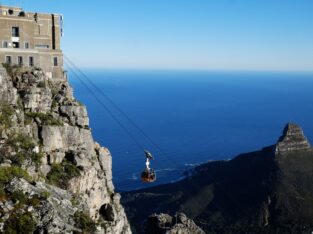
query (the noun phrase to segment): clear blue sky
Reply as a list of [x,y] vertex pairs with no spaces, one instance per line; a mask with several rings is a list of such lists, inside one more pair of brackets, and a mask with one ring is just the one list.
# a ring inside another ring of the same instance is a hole
[[63,13],[65,18],[65,35],[63,39],[63,51],[79,65],[85,67],[109,68],[180,69],[242,70],[262,70],[313,71],[313,0],[91,0],[87,1],[67,0],[2,0],[2,4],[17,4],[29,11],[37,11]]

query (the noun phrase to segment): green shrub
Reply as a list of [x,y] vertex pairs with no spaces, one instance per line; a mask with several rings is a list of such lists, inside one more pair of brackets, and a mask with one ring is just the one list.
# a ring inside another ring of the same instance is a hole
[[74,206],[78,206],[80,203],[80,198],[78,194],[74,194],[71,200],[72,205]]
[[30,181],[30,177],[26,171],[18,167],[11,166],[13,167],[0,167],[0,200],[6,200],[8,196],[15,200],[20,200],[24,201],[25,200],[23,195],[19,194],[20,193],[7,194],[7,192],[5,189],[6,184],[7,184],[14,178],[23,178],[27,180],[28,181]]
[[29,155],[33,163],[36,165],[37,169],[38,169],[41,164],[41,160],[43,157],[44,156],[42,152],[36,153],[37,152],[33,152]]
[[27,203],[28,199],[28,197],[21,191],[16,191],[12,193],[11,196],[10,196],[14,203],[16,203],[18,201],[22,204],[23,204]]
[[0,185],[3,184],[5,184],[9,182],[14,178],[16,177],[19,178],[23,178],[27,180],[28,181],[30,181],[30,177],[26,170],[23,169],[19,167],[13,166],[9,167],[0,167]]
[[34,232],[36,228],[36,223],[31,213],[27,212],[23,214],[18,214],[14,213],[10,215],[9,219],[7,220],[6,221],[4,225],[4,233],[11,234],[16,234],[20,233],[29,234],[35,233]]
[[52,108],[56,108],[58,106],[58,102],[54,99],[52,101],[52,105],[51,106]]
[[23,153],[18,152],[18,153],[10,155],[8,158],[10,159],[13,165],[22,166],[22,164],[26,161],[24,160],[28,157]]
[[28,120],[31,119],[39,118],[42,124],[44,125],[48,125],[63,126],[63,123],[60,121],[54,118],[51,113],[43,113],[31,112],[27,112],[26,115],[28,118]]
[[67,189],[68,185],[68,181],[73,178],[76,177],[80,176],[80,170],[74,165],[70,162],[66,160],[62,160],[64,161],[60,164],[53,164],[50,172],[48,173],[47,178],[48,182],[59,187],[64,188],[62,189]]
[[48,191],[45,191],[41,193],[41,197],[45,199],[45,200],[49,198],[51,195]]
[[96,231],[96,224],[89,216],[89,215],[83,212],[79,212],[77,211],[74,215],[74,220],[76,224],[82,231],[82,233],[86,234],[88,233],[92,233]]
[[5,128],[3,129],[8,129],[12,124],[12,115],[14,114],[14,110],[13,107],[8,104],[0,103],[0,127]]
[[32,149],[36,146],[35,145],[30,137],[26,135],[22,134],[18,133],[20,134],[12,134],[10,135],[8,141],[7,139],[7,144],[13,148],[16,149],[21,149],[25,151],[34,150]]
[[31,197],[28,196],[21,191],[16,191],[11,194],[12,193],[7,193],[6,196],[10,198],[14,203],[18,203],[15,205],[15,209],[18,209],[23,208],[24,205],[36,207],[38,207],[41,201],[40,197],[37,195],[35,195]]
[[5,188],[3,184],[0,184],[0,201],[6,200],[6,193]]
[[28,204],[33,206],[34,207],[38,207],[41,201],[39,197],[36,195],[34,196],[27,201]]

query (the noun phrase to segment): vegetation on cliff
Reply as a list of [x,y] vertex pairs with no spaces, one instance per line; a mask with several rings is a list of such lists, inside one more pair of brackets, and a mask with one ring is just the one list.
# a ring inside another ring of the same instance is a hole
[[47,180],[52,184],[64,189],[68,189],[68,182],[73,178],[80,176],[80,170],[74,165],[70,162],[68,160],[64,159],[61,164],[55,164],[57,163],[52,164],[51,170],[50,171],[47,175]]

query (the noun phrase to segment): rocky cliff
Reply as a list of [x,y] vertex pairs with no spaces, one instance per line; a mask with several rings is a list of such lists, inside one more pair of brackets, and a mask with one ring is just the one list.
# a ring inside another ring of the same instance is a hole
[[40,69],[29,69],[6,66],[5,70],[0,65],[0,231],[10,233],[113,233],[131,233],[130,228],[123,208],[120,203],[120,195],[114,191],[112,180],[112,160],[109,150],[94,142],[89,125],[86,108],[73,97],[72,90],[65,78],[55,79],[48,79]]
[[142,221],[149,215],[155,213],[174,213],[178,211],[182,211],[207,233],[303,233],[308,234],[313,232],[313,205],[312,201],[313,193],[313,151],[301,128],[295,124],[287,124],[282,135],[276,144],[264,148],[258,151],[242,154],[229,161],[217,161],[204,164],[194,169],[194,174],[179,182],[125,193],[122,200],[131,224],[138,233],[142,233],[146,224]]
[[288,123],[285,127],[283,131],[283,134],[280,138],[276,146],[275,150],[276,154],[280,154],[289,152],[305,150],[310,150],[311,146],[307,139],[304,135],[302,129],[298,126],[296,124]]

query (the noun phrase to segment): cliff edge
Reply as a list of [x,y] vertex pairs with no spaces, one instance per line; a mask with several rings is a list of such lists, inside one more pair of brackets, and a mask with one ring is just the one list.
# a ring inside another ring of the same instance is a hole
[[53,79],[46,77],[45,73],[36,68],[32,69],[8,66],[4,68],[0,66],[0,232],[8,232],[13,231],[27,233],[131,233],[127,219],[120,201],[120,195],[114,191],[112,180],[112,159],[109,150],[102,147],[93,140],[89,124],[86,108],[73,97],[72,89],[65,78]]

